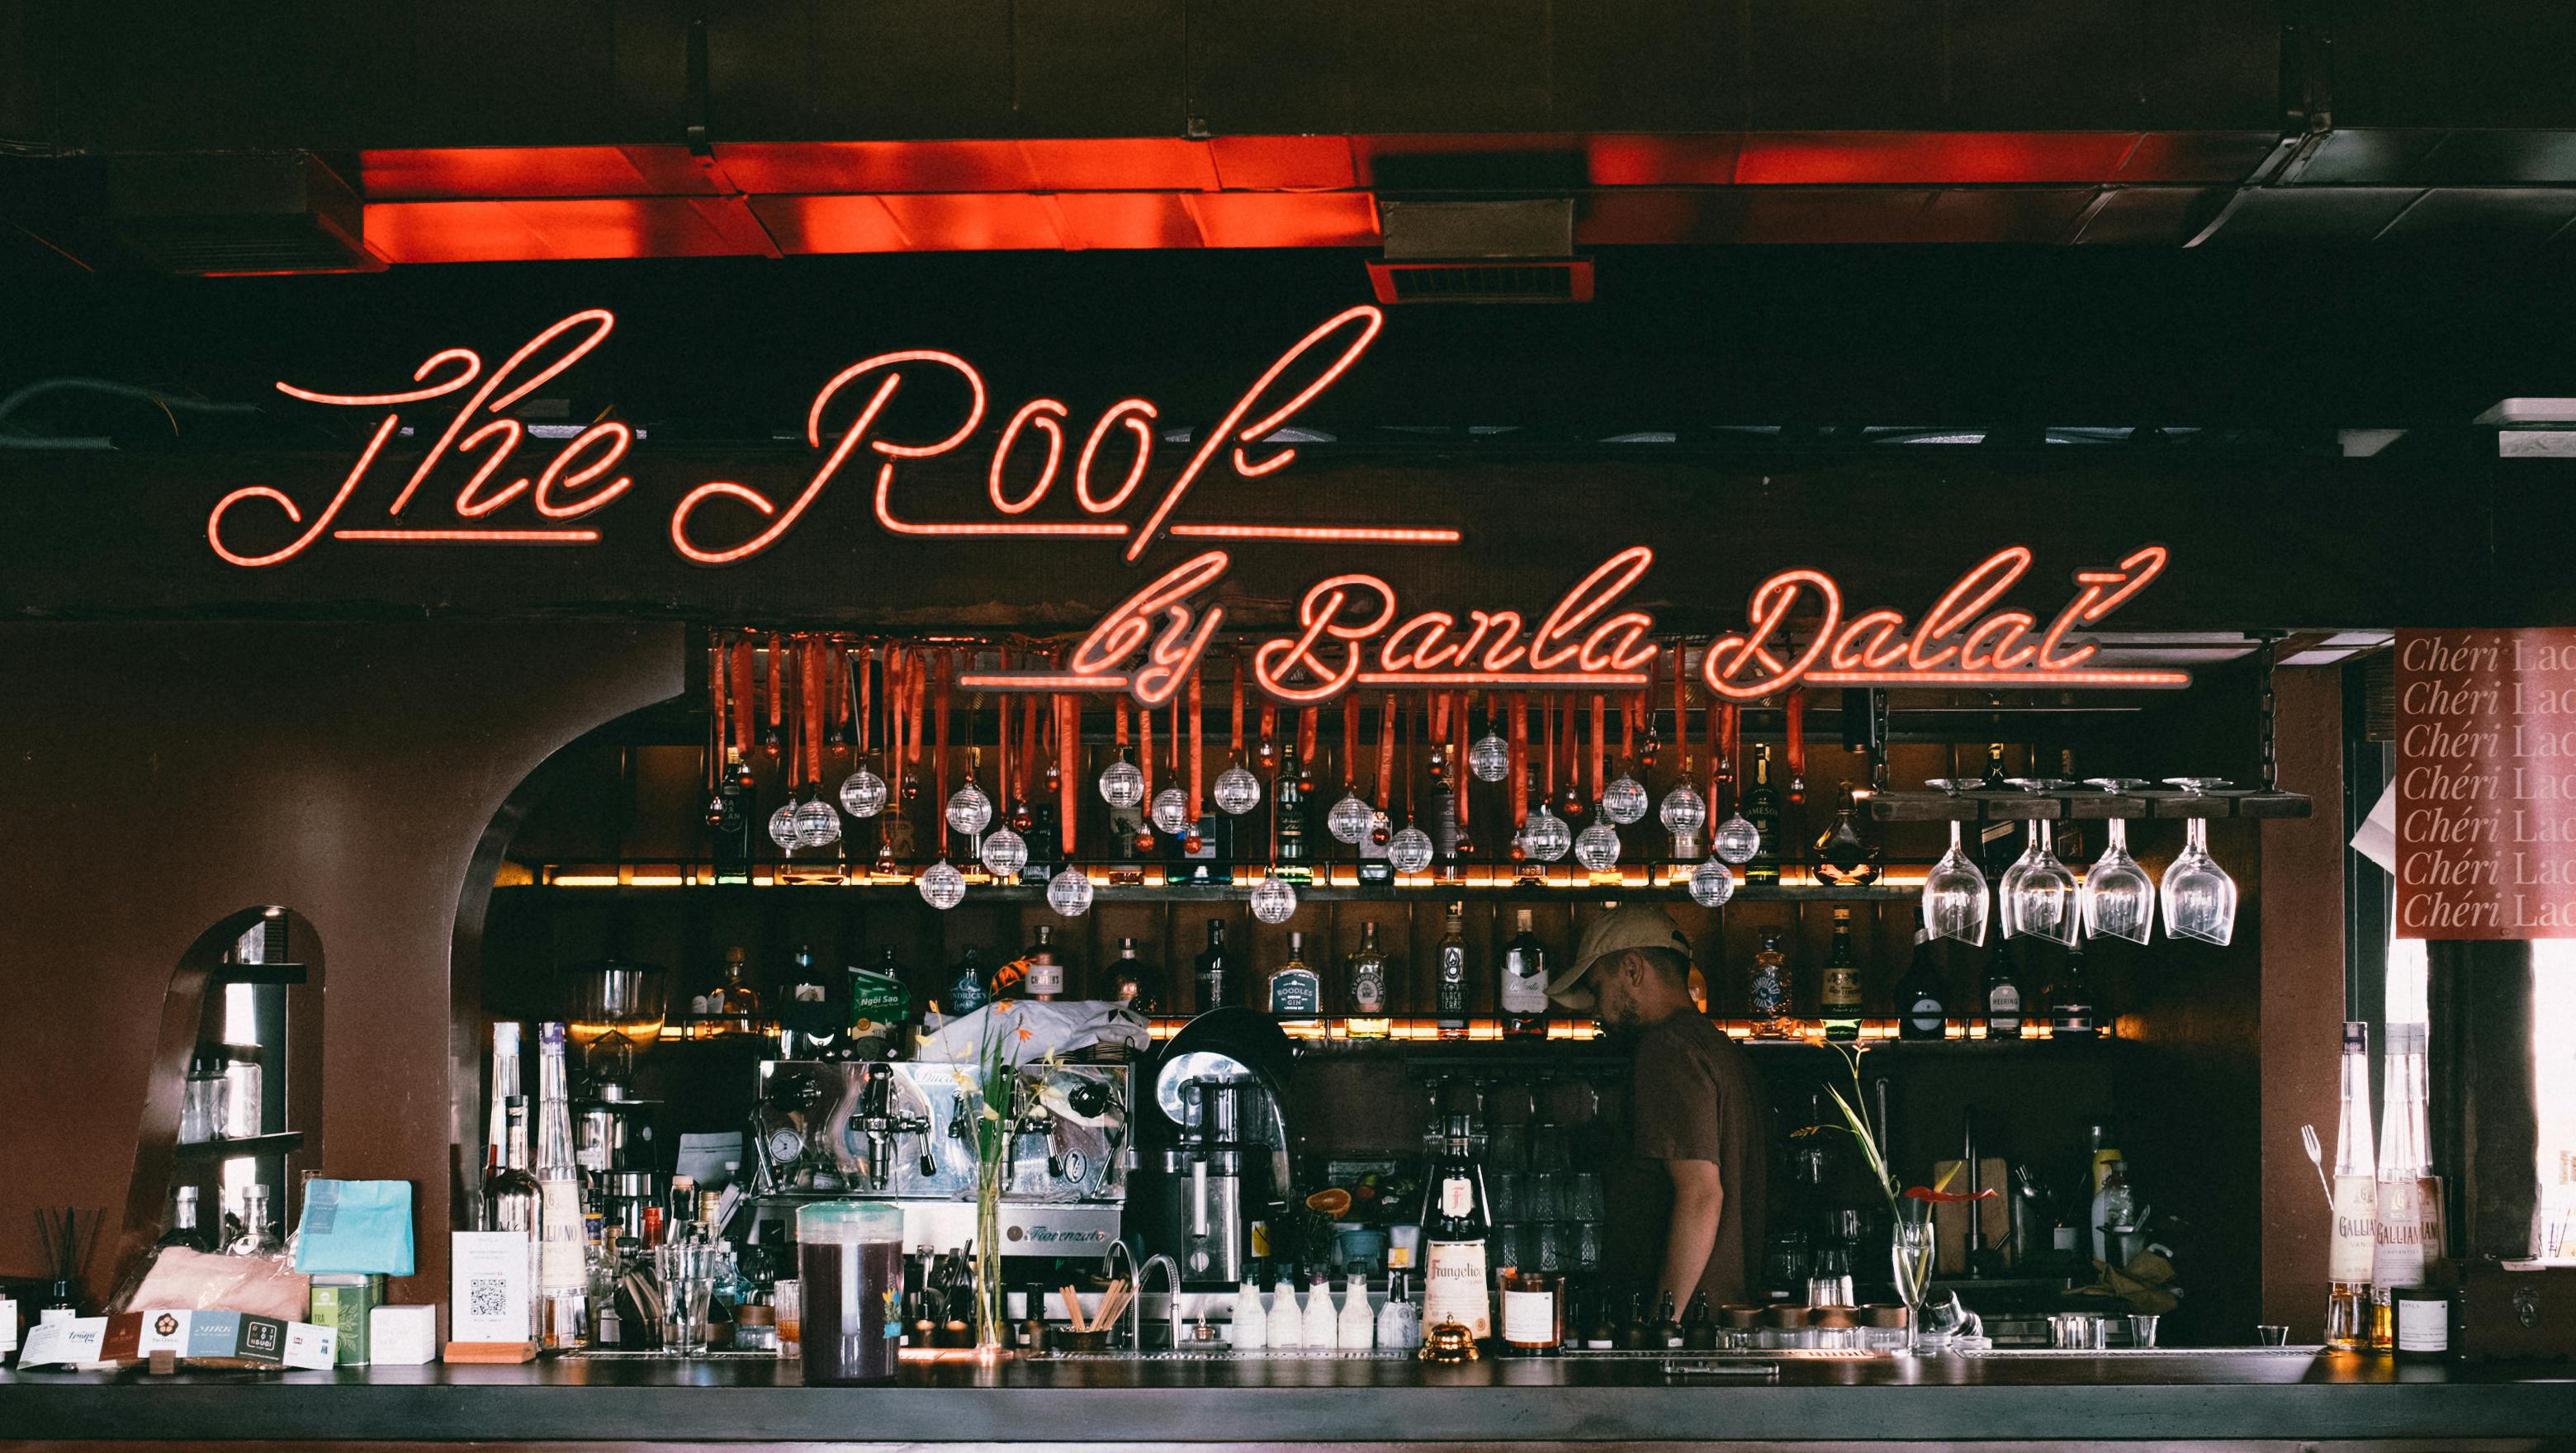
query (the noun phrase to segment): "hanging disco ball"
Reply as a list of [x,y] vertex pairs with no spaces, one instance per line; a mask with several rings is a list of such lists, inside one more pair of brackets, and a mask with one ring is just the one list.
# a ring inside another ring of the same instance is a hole
[[854,819],[872,819],[884,810],[889,798],[888,784],[868,767],[861,766],[840,784],[838,795],[844,811]]
[[1571,845],[1573,834],[1564,821],[1541,806],[1532,811],[1523,829],[1523,846],[1529,856],[1543,862],[1554,862],[1563,858]]
[[798,845],[807,848],[823,848],[838,842],[843,835],[839,815],[831,805],[818,797],[795,808],[794,821]]
[[1006,826],[990,834],[983,840],[980,860],[988,872],[1001,879],[1008,879],[1014,876],[1025,866],[1028,859],[1026,839]]
[[980,833],[992,822],[994,805],[978,785],[970,780],[951,796],[945,807],[945,819],[950,831],[969,838]]
[[962,872],[943,858],[926,870],[918,880],[917,888],[924,901],[934,908],[943,911],[955,908],[962,900],[967,889]]
[[1291,884],[1276,878],[1265,878],[1250,894],[1250,906],[1254,917],[1265,924],[1276,925],[1287,921],[1297,910],[1297,897]]
[[1719,907],[1730,899],[1735,889],[1734,875],[1724,862],[1712,856],[1693,870],[1687,889],[1694,901],[1705,907]]
[[1154,826],[1169,835],[1181,835],[1191,826],[1186,795],[1178,787],[1167,787],[1155,795],[1150,814]]
[[767,831],[774,843],[783,851],[791,851],[801,844],[800,830],[795,819],[796,805],[791,802],[780,806],[769,818]]
[[1257,777],[1238,763],[1230,766],[1216,778],[1211,791],[1212,799],[1219,809],[1229,815],[1240,816],[1252,810],[1260,802],[1261,786]]
[[1348,845],[1357,845],[1368,832],[1375,813],[1368,803],[1347,790],[1345,796],[1334,804],[1327,815],[1327,827],[1333,837]]
[[1388,842],[1388,859],[1396,872],[1408,874],[1419,873],[1429,866],[1434,852],[1434,845],[1429,835],[1417,827],[1410,825],[1394,833]]
[[1695,834],[1707,822],[1707,803],[1694,788],[1686,783],[1677,786],[1665,796],[1659,808],[1659,819],[1668,832],[1677,837]]
[[1501,782],[1509,771],[1510,747],[1506,739],[1489,728],[1488,732],[1469,746],[1467,757],[1468,769],[1479,780],[1489,783]]
[[1582,866],[1591,871],[1604,871],[1615,865],[1619,858],[1620,842],[1616,830],[1606,822],[1596,821],[1576,836],[1573,846],[1575,857]]
[[1612,823],[1625,826],[1641,820],[1651,802],[1646,787],[1624,773],[1604,787],[1600,806]]
[[1760,849],[1761,841],[1758,829],[1739,813],[1721,823],[1712,836],[1712,853],[1729,864],[1739,865],[1751,859]]
[[1065,918],[1079,917],[1091,908],[1094,896],[1094,887],[1086,873],[1076,867],[1068,866],[1061,869],[1050,878],[1046,890],[1047,901],[1053,910]]
[[1143,801],[1146,786],[1143,774],[1134,762],[1121,758],[1104,769],[1099,778],[1098,789],[1103,800],[1114,809],[1123,811],[1135,808]]

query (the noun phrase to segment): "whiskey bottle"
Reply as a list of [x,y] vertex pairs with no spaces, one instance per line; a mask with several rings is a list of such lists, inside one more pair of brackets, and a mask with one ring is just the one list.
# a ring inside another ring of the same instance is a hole
[[1472,1118],[1454,1114],[1447,1119],[1440,1151],[1426,1186],[1420,1221],[1424,1245],[1424,1325],[1426,1330],[1453,1323],[1465,1327],[1470,1337],[1482,1343],[1493,1335],[1492,1308],[1487,1267],[1487,1242],[1492,1230],[1481,1167],[1476,1155]]
[[1849,1042],[1859,1039],[1861,1003],[1860,968],[1852,946],[1851,909],[1843,907],[1834,908],[1831,951],[1823,972],[1821,1002],[1824,1036],[1829,1041]]
[[1314,879],[1307,838],[1307,800],[1312,786],[1301,763],[1293,740],[1284,747],[1272,794],[1276,843],[1274,876],[1293,884],[1307,884]]
[[1121,937],[1119,956],[1110,968],[1108,997],[1142,1014],[1153,1015],[1158,1007],[1150,986],[1147,968],[1138,956],[1134,937]]
[[724,978],[711,1002],[711,1013],[720,1020],[719,1031],[728,1034],[752,1034],[757,1032],[761,1008],[759,995],[746,980],[747,956],[743,948],[736,946],[727,950],[723,970]]
[[1312,1019],[1321,1013],[1321,977],[1303,958],[1303,933],[1290,931],[1288,959],[1271,973],[1269,984],[1269,1012],[1277,1018]]
[[1985,980],[1983,997],[1988,1039],[2020,1039],[2023,1034],[2023,995],[2019,980],[2013,970],[2010,949],[1999,949],[1990,962]]
[[1946,1037],[1946,989],[1918,908],[1912,959],[1896,990],[1899,1038],[1928,1042]]
[[1547,1034],[1549,973],[1543,944],[1533,932],[1531,909],[1516,909],[1517,932],[1505,947],[1500,972],[1499,1001],[1503,1018],[1502,1028],[1505,1036],[1543,1038]]
[[2052,1038],[2093,1038],[2098,1034],[2100,1016],[2094,1001],[2084,961],[2081,937],[2067,948],[2052,983],[2049,1008]]
[[1350,1016],[1346,1026],[1350,1039],[1384,1039],[1392,1029],[1388,1017],[1387,986],[1390,975],[1388,962],[1378,947],[1375,921],[1364,921],[1362,947],[1349,959],[1348,974]]
[[1202,1013],[1224,1006],[1228,1003],[1228,970],[1230,966],[1225,943],[1223,919],[1212,918],[1207,921],[1207,946],[1194,962],[1194,981],[1197,992],[1197,1010]]
[[1463,931],[1463,903],[1452,903],[1448,908],[1445,932],[1437,947],[1437,982],[1435,988],[1435,1005],[1438,1036],[1443,1039],[1465,1039],[1468,1029],[1467,944]]
[[1777,790],[1772,786],[1769,743],[1757,743],[1755,749],[1754,784],[1746,794],[1742,810],[1746,819],[1754,825],[1759,835],[1759,844],[1753,857],[1744,864],[1744,881],[1749,884],[1776,884],[1780,877],[1777,847],[1780,830],[1780,810]]

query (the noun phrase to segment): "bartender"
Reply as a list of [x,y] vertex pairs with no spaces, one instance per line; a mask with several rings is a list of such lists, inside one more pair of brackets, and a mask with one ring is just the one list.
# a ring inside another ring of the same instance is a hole
[[1652,904],[1624,904],[1599,915],[1583,933],[1569,968],[1550,983],[1549,994],[1559,1005],[1593,1011],[1609,1038],[1627,1048],[1631,1060],[1629,1141],[1606,1181],[1603,1259],[1608,1280],[1647,1293],[1650,1312],[1666,1294],[1678,1312],[1704,1292],[1712,1306],[1746,1302],[1751,1274],[1761,1265],[1767,1160],[1761,1090],[1745,1051],[1700,1011],[1690,995],[1691,948],[1670,914]]

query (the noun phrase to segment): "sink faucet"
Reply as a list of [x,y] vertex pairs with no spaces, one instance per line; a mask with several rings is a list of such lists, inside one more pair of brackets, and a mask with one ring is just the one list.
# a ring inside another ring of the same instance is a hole
[[1144,1351],[1141,1335],[1144,1291],[1153,1270],[1158,1266],[1166,1272],[1170,1287],[1169,1320],[1172,1347],[1177,1350],[1183,1346],[1180,1289],[1177,1265],[1170,1255],[1157,1253],[1145,1261],[1137,1273],[1134,1284],[1135,1294],[1129,1310],[1129,1339],[1134,1351]]

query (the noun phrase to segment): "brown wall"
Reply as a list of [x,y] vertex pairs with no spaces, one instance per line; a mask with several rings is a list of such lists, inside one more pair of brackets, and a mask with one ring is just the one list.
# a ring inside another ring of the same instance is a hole
[[[121,1209],[141,1137],[175,1130],[180,1065],[155,1062],[163,998],[182,953],[219,918],[252,904],[285,903],[305,916],[330,955],[323,1165],[329,1175],[412,1180],[420,1209],[419,1276],[401,1300],[444,1299],[452,1110],[448,1032],[452,947],[478,847],[503,802],[548,754],[597,724],[681,691],[682,631],[674,625],[369,623],[365,624],[19,624],[0,629],[0,799],[0,953],[13,1009],[0,1017],[0,1090],[11,1191],[0,1205],[0,1276],[38,1271],[29,1205]],[[104,1251],[89,1271],[94,1293],[115,1274]]]
[[2345,1012],[2345,833],[2341,670],[2334,667],[2277,671],[2279,766],[2282,783],[2315,798],[2317,813],[2309,819],[2263,823],[2261,929],[2265,946],[2261,992],[2262,1320],[2289,1326],[2292,1342],[2317,1342],[2323,1333],[2329,1217],[2327,1201],[2302,1147],[2301,1125],[2315,1124],[2327,1155],[2332,1155],[2337,1116],[2339,1035]]

